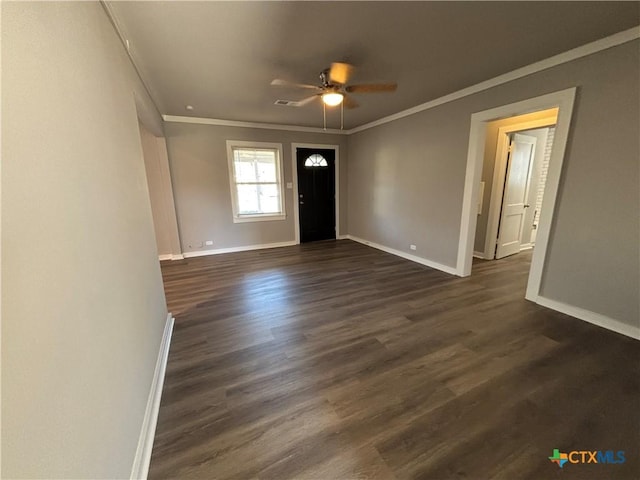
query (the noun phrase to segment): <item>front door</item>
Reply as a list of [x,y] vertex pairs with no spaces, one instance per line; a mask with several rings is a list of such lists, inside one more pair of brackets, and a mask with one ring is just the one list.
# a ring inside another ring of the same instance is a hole
[[528,184],[536,146],[536,137],[519,134],[515,134],[510,145],[500,221],[499,225],[496,255],[497,259],[520,252],[521,241],[525,215],[525,209],[530,207],[527,203],[528,193]]
[[335,225],[335,151],[331,149],[321,149],[297,148],[297,171],[300,235],[300,242],[306,242],[336,238]]

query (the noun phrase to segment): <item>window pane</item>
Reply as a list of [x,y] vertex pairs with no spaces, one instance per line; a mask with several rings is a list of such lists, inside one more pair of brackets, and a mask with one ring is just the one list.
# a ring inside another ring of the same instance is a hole
[[271,150],[236,149],[234,152],[234,158],[235,178],[238,183],[269,182],[276,182],[276,152]]
[[317,167],[321,166],[325,167],[329,165],[328,164],[326,160],[322,155],[318,154],[311,154],[305,161],[304,167]]
[[235,149],[234,152],[234,164],[236,181],[242,183],[249,182],[253,182],[257,181],[254,164],[254,152],[250,150]]
[[260,190],[260,201],[261,209],[262,213],[281,213],[280,204],[280,197],[278,192],[278,188],[276,184],[271,184],[269,185],[260,185],[259,192]]
[[236,182],[241,183],[249,183],[257,181],[253,160],[247,161],[241,160],[243,161],[236,161],[234,165],[235,165],[235,174]]
[[258,189],[257,185],[237,185],[238,197],[238,214],[254,214],[259,213],[258,194]]
[[234,202],[237,208],[234,212],[235,217],[263,215],[267,216],[283,214],[284,208],[281,197],[280,168],[279,150],[264,146],[263,148],[253,147],[242,148],[232,147],[232,163],[234,186],[238,201]]
[[276,182],[276,166],[275,157],[271,151],[271,159],[259,159],[257,164],[258,176],[258,182]]

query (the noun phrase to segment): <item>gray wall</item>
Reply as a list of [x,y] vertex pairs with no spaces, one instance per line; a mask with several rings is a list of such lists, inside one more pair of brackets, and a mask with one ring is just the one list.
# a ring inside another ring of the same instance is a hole
[[542,296],[613,318],[631,325],[639,324],[639,168],[640,42],[636,40],[523,78],[408,117],[349,136],[349,233],[390,247],[409,252],[409,243],[417,244],[417,255],[454,267],[456,262],[471,113],[575,86],[579,88],[566,154],[541,291]]
[[[292,175],[291,143],[329,144],[339,145],[340,171],[340,229],[343,234],[347,234],[347,165],[346,136],[339,135],[194,124],[167,122],[165,126],[177,215],[183,252],[293,241],[295,237],[294,222],[293,190],[285,189],[286,220],[280,221],[266,221],[247,223],[233,223],[226,144],[226,140],[234,140],[282,143],[284,160],[284,182],[294,182]],[[213,240],[214,246],[198,246],[206,240]]]
[[104,11],[98,3],[2,3],[2,474],[2,478],[129,478],[167,314],[156,250],[138,127],[136,100],[154,129],[162,124],[137,79]]

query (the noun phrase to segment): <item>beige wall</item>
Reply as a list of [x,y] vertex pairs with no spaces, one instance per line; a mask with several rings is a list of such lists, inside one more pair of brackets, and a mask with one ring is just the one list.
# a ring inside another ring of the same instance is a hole
[[139,124],[142,147],[152,212],[158,255],[180,255],[181,251],[173,195],[165,137],[156,137],[141,124]]
[[[234,140],[282,143],[284,160],[284,182],[293,182],[292,173],[291,143],[302,143],[339,145],[340,179],[340,227],[342,234],[347,232],[347,165],[346,136],[341,135],[219,126],[167,122],[165,127],[179,228],[184,252],[294,241],[295,237],[293,190],[285,189],[286,220],[280,221],[267,221],[247,223],[233,223],[226,144],[226,140]],[[199,247],[200,242],[212,240],[215,245]]]
[[542,296],[613,318],[631,325],[638,325],[639,313],[639,183],[640,59],[638,55],[640,42],[636,40],[508,83],[474,95],[350,136],[348,173],[349,207],[349,233],[409,253],[409,243],[417,244],[416,255],[453,267],[456,263],[471,113],[575,86],[579,87],[561,180],[541,291]]
[[156,250],[138,126],[135,94],[143,116],[152,119],[157,128],[162,123],[154,113],[103,10],[99,3],[2,3],[2,427],[2,478],[129,478],[167,314]]
[[478,216],[476,230],[474,245],[474,251],[479,252],[483,252],[485,247],[485,241],[487,230],[495,167],[495,159],[497,151],[498,141],[499,129],[503,127],[508,127],[516,124],[539,120],[554,116],[557,116],[557,109],[551,109],[503,119],[487,123],[485,139],[485,145],[482,174],[482,181],[486,183],[483,196],[483,206],[481,214]]

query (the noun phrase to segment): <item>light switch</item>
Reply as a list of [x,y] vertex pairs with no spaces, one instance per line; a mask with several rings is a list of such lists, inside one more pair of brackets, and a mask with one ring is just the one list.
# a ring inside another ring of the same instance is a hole
[[288,189],[292,189],[293,187],[293,186],[292,182],[287,182],[286,184],[286,188]]

